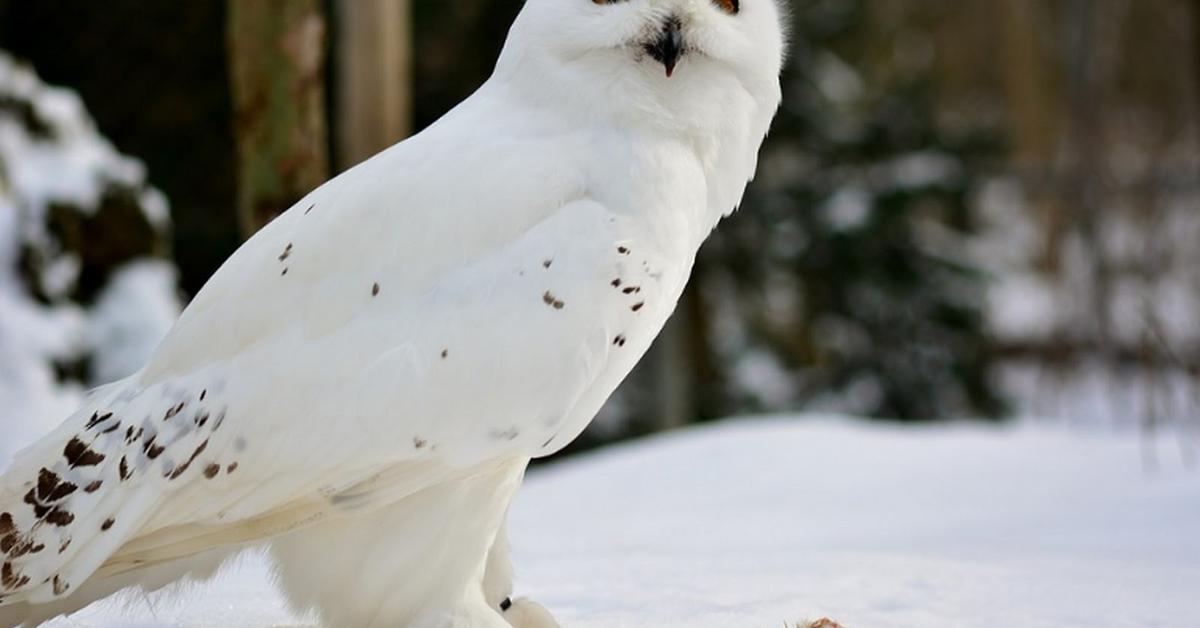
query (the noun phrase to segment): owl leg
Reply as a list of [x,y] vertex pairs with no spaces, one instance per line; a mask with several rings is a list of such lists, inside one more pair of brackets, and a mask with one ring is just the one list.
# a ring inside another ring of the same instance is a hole
[[513,569],[510,557],[510,547],[507,537],[506,522],[501,524],[489,551],[483,581],[483,590],[485,599],[492,608],[500,608],[505,601],[510,599],[513,589]]
[[544,607],[526,598],[511,599],[513,587],[513,573],[505,524],[498,531],[489,553],[483,584],[485,598],[489,605],[500,610],[505,619],[515,628],[559,628],[559,624]]
[[[527,459],[514,459],[503,464],[488,463],[457,478],[436,483],[391,504],[362,512],[350,511],[273,539],[270,545],[281,587],[295,611],[315,610],[323,626],[365,628],[510,628],[498,607],[512,581],[499,570],[500,584],[487,589],[481,585],[490,569],[491,553],[510,501],[520,483]],[[494,601],[484,594],[499,585],[503,592]],[[507,565],[507,551],[497,556],[500,565]]]

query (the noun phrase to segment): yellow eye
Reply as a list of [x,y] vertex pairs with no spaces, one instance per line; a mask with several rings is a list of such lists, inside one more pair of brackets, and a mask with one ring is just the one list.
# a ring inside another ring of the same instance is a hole
[[740,9],[740,0],[713,0],[716,5],[727,13],[734,15],[739,13]]

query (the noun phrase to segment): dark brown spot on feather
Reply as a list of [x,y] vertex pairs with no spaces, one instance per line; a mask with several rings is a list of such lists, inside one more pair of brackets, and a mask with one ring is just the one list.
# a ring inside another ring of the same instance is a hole
[[443,349],[440,354],[442,359],[446,359],[448,356],[448,349]]
[[165,446],[156,445],[156,437],[152,437],[143,444],[143,449],[148,458],[152,460],[157,459],[162,454],[165,449]]
[[380,292],[380,286],[378,283],[374,283],[371,290],[371,293],[373,297],[378,295]]
[[631,310],[635,312],[639,311],[645,305],[644,301],[636,304],[631,307]]
[[0,570],[0,584],[7,590],[11,590],[23,586],[29,582],[29,578],[16,573],[10,562],[4,562]]
[[304,214],[307,215],[315,208],[315,204],[312,204],[314,205],[310,205],[305,211]]
[[624,289],[622,292],[627,295],[635,294],[640,292],[641,288],[636,286],[632,286]]
[[61,479],[58,475],[47,469],[43,468],[39,472],[36,494],[40,500],[45,501],[47,497],[59,483]]
[[615,288],[619,288],[622,284],[622,282],[620,278],[615,278],[617,279],[612,280],[611,285]]
[[46,545],[39,544],[35,545],[32,539],[26,539],[17,544],[16,548],[13,548],[11,552],[8,552],[8,557],[13,558],[19,558],[27,554],[37,554],[46,548]]
[[190,466],[203,452],[207,447],[209,441],[207,440],[200,444],[189,458],[189,459],[168,475],[169,479],[176,479],[184,473]]
[[228,465],[226,470],[227,474],[230,474],[237,470],[239,465],[237,462],[234,462]]
[[122,481],[128,480],[132,475],[129,469],[126,458],[123,456],[120,461],[119,466],[119,476]]
[[204,476],[208,479],[213,479],[220,471],[220,465],[214,463],[207,466],[203,472]]
[[59,527],[64,527],[69,525],[75,520],[75,516],[71,513],[59,507],[55,507],[51,512],[45,516],[45,521]]
[[422,449],[427,445],[427,441],[423,439],[418,437],[413,437],[413,444],[416,449]]
[[198,414],[194,420],[196,427],[202,427],[206,424],[210,417],[209,413],[207,411]]
[[293,248],[293,243],[288,243],[286,247],[282,253],[277,257],[280,262],[287,260],[290,255]]
[[0,514],[0,536],[3,536],[15,531],[15,523],[10,513],[6,512]]
[[10,548],[6,551],[11,559],[15,559],[23,557],[30,552],[28,551],[32,545],[32,541],[16,539],[18,542],[14,545],[10,543]]
[[105,456],[91,450],[88,445],[77,437],[73,437],[64,448],[63,454],[71,468],[95,466],[102,462],[105,458]]
[[118,430],[122,425],[120,421],[116,422],[110,427],[100,432],[101,435],[105,435],[109,434]]
[[14,559],[19,558],[31,553],[37,553],[44,549],[44,545],[34,546],[34,541],[29,538],[22,538],[13,533],[11,540],[7,543],[7,547],[4,551],[8,553],[10,558]]
[[624,335],[619,335],[614,338],[613,344],[619,346],[625,346],[627,340]]
[[37,497],[39,501],[46,503],[51,503],[60,501],[76,491],[78,487],[73,483],[62,481],[60,476],[44,468],[39,471],[39,477],[37,485]]
[[199,400],[202,401],[206,398],[207,390],[203,389],[199,396]]
[[623,255],[627,255],[630,253],[630,249],[624,246],[619,246],[617,249],[618,252]]
[[72,542],[72,538],[66,538],[62,543],[57,553],[61,554],[65,552],[70,546]]
[[107,531],[112,528],[115,523],[115,518],[108,518],[102,523],[101,528],[102,531]]
[[53,591],[55,596],[62,596],[70,589],[70,585],[64,581],[62,581],[58,575],[55,575],[53,579]]
[[288,273],[289,269],[286,267],[284,268],[283,268],[281,272],[281,276],[286,276]]
[[15,545],[18,540],[18,535],[14,532],[0,538],[0,552],[8,553]]
[[36,518],[40,519],[51,509],[47,506],[42,504],[37,500],[35,491],[38,489],[32,487],[25,495],[23,499],[24,503],[31,506],[32,509]]
[[105,414],[101,415],[96,411],[89,420],[84,430],[89,430],[112,417],[113,413],[109,412]]
[[87,485],[84,489],[85,493],[94,493],[101,488],[103,484],[103,480],[96,480]]
[[165,421],[169,420],[180,413],[184,407],[186,403],[185,401],[181,401],[179,404],[167,410],[163,418],[164,422]]
[[554,260],[550,259],[545,259],[542,264],[544,268],[549,269],[552,265]]
[[564,302],[556,298],[550,291],[546,291],[543,296],[543,302],[557,310],[561,310],[565,306]]

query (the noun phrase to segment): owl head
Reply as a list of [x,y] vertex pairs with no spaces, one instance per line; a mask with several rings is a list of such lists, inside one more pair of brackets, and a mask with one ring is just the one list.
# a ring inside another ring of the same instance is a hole
[[697,105],[697,98],[711,95],[714,109],[723,105],[722,91],[741,88],[773,112],[779,101],[779,77],[785,46],[780,9],[775,0],[528,0],[512,29],[499,67],[528,73],[551,85],[559,81],[604,103],[617,99],[640,106],[665,105],[679,113],[684,100],[689,103],[685,111]]

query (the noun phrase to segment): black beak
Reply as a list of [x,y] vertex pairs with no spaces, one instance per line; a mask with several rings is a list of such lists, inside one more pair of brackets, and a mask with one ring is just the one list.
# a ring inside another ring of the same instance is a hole
[[683,52],[683,37],[681,31],[682,26],[678,18],[671,18],[666,23],[657,40],[645,45],[646,52],[664,65],[667,78],[672,76],[677,63]]

